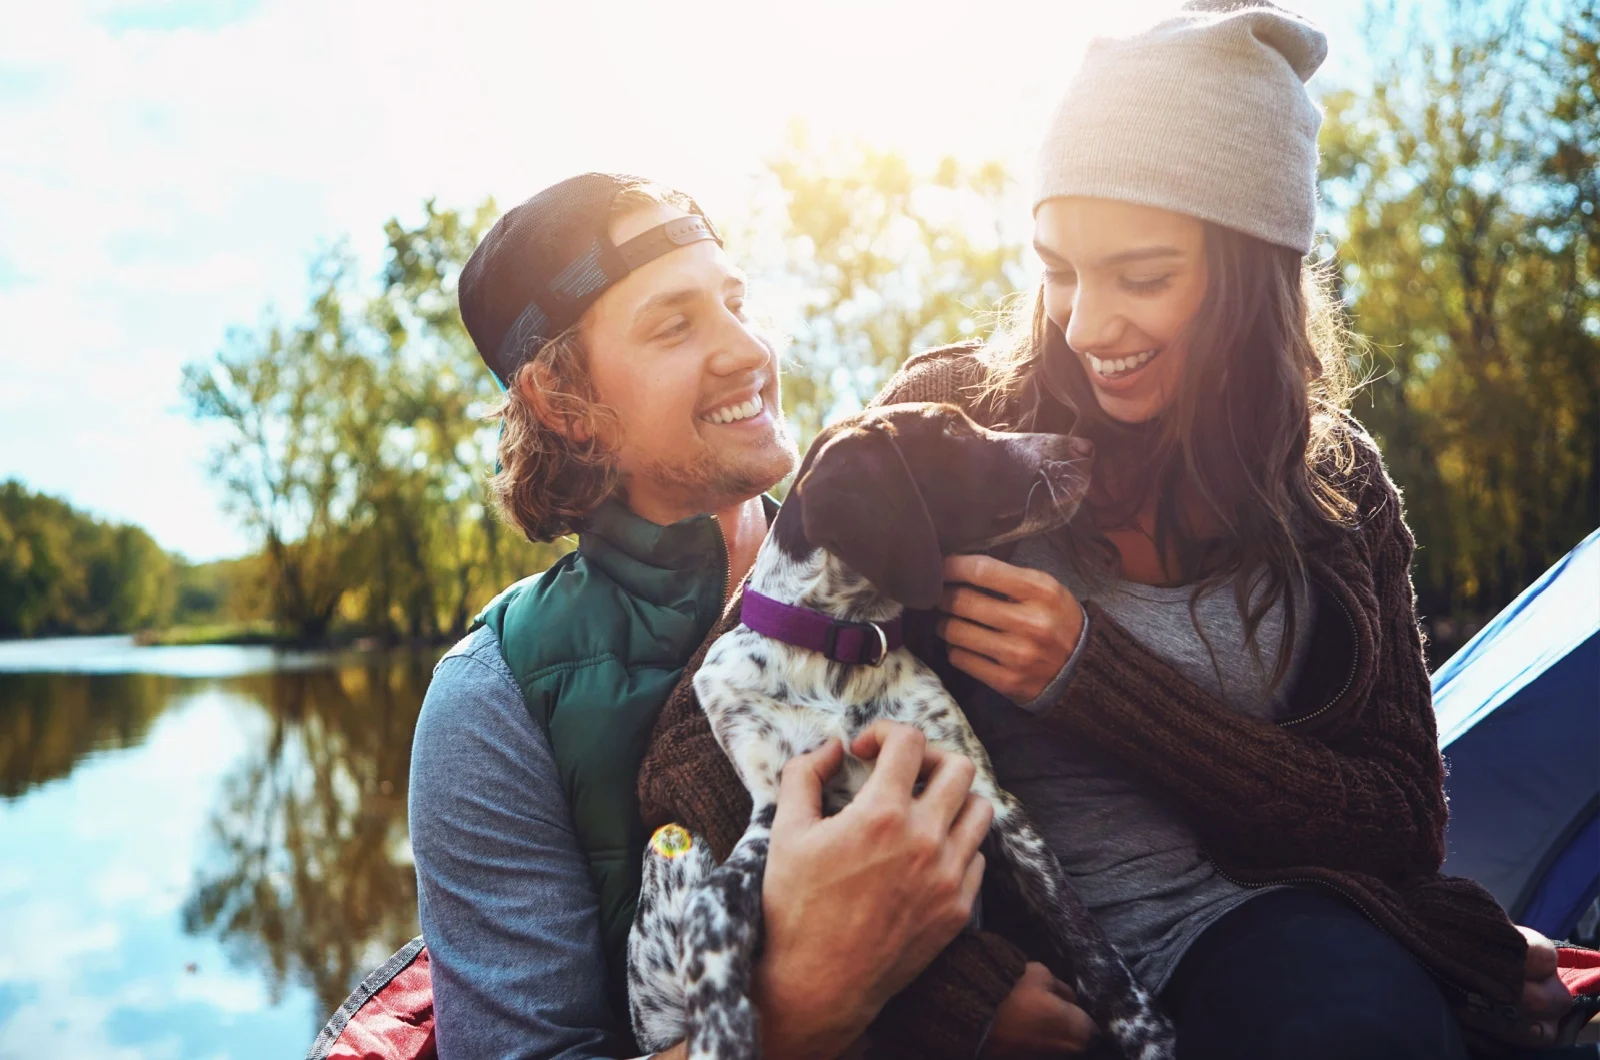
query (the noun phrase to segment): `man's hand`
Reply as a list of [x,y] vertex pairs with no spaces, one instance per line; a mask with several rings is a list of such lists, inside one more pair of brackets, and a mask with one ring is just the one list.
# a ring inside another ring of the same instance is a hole
[[948,642],[950,663],[1017,702],[1026,703],[1038,697],[1062,669],[1076,648],[1084,626],[1084,612],[1075,597],[1050,575],[978,554],[947,557],[944,566],[945,590],[939,606],[938,634]]
[[[784,770],[763,888],[765,951],[755,977],[767,1057],[835,1057],[862,1033],[886,1001],[913,980],[968,922],[985,865],[978,849],[992,822],[992,805],[969,792],[975,769],[967,758],[927,746],[922,732],[897,723],[878,722],[856,739],[850,750],[859,758],[877,760],[872,774],[849,807],[829,819],[821,815],[822,786],[841,766],[843,751],[837,740],[789,762]],[[921,795],[912,794],[921,779]]]
[[1056,979],[1045,965],[1029,961],[1023,974],[999,1008],[981,1054],[985,1060],[1059,1053],[1076,1054],[1084,1052],[1100,1031],[1084,1010],[1077,1005],[1074,991],[1066,984]]

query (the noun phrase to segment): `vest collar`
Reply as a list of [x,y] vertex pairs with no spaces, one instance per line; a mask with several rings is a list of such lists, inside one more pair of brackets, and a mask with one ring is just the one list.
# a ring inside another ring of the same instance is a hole
[[[578,535],[578,552],[632,595],[661,604],[681,596],[686,586],[722,572],[726,581],[727,560],[725,539],[716,519],[710,515],[697,515],[669,525],[661,525],[638,516],[614,495],[606,500],[585,519]],[[769,525],[774,517],[779,504],[764,494],[762,499]]]

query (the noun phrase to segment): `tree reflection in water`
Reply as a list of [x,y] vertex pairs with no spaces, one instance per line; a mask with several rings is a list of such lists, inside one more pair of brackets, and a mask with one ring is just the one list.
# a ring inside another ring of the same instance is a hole
[[230,685],[258,700],[269,710],[270,730],[264,744],[245,757],[227,779],[211,822],[211,850],[204,856],[183,914],[186,931],[220,936],[236,961],[260,967],[276,1000],[291,983],[313,990],[323,1016],[331,1013],[366,972],[417,931],[416,888],[407,830],[406,793],[413,732],[436,653],[404,653],[333,670],[270,673],[239,679]]
[[153,721],[169,706],[179,680],[159,674],[134,674],[0,673],[0,798],[17,798],[36,786],[68,776],[82,758],[95,751],[131,747],[141,743]]

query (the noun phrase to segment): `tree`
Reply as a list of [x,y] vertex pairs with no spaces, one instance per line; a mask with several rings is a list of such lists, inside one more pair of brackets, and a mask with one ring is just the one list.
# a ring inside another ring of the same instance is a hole
[[1007,222],[1026,215],[1012,195],[1013,182],[1000,162],[964,163],[950,157],[921,169],[901,154],[856,143],[814,145],[804,127],[796,125],[784,150],[767,162],[769,194],[779,205],[751,221],[750,246],[762,246],[762,230],[779,234],[776,260],[761,267],[774,290],[791,298],[801,320],[785,367],[784,405],[803,442],[813,436],[828,419],[869,399],[903,360],[917,350],[981,336],[986,315],[1025,282],[1021,240]]
[[1595,55],[1600,23],[1593,0],[1556,13],[1525,4],[1478,5],[1449,0],[1438,20],[1402,19],[1394,8],[1373,10],[1368,31],[1377,80],[1370,90],[1331,93],[1322,140],[1325,200],[1334,207],[1342,275],[1355,328],[1375,344],[1374,379],[1357,404],[1358,415],[1379,438],[1396,479],[1406,488],[1408,515],[1420,544],[1414,576],[1424,614],[1496,611],[1600,522],[1600,245],[1596,198],[1597,99],[1600,77]]

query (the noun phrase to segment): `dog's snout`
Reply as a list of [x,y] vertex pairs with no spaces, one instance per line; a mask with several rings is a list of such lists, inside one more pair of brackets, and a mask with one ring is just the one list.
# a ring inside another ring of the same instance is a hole
[[1095,449],[1094,444],[1088,439],[1074,436],[1067,439],[1068,445],[1069,459],[1078,460],[1087,460],[1093,457]]

